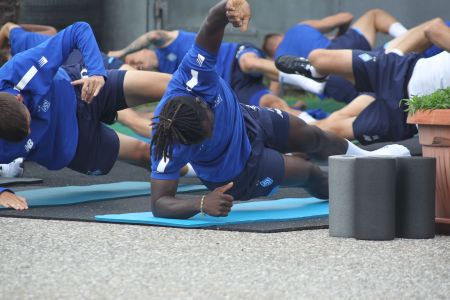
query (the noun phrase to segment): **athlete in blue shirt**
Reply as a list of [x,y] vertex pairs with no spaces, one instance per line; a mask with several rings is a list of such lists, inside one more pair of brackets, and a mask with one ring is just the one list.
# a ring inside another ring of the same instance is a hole
[[[229,43],[223,42],[219,50],[216,67],[218,74],[229,83],[242,103],[247,104],[275,108],[297,115],[301,112],[291,108],[283,99],[271,93],[269,89],[263,82],[263,75],[268,76],[272,80],[278,80],[278,71],[275,67],[273,62],[265,58],[265,54],[255,46],[249,43]],[[139,37],[129,45],[123,49],[109,52],[108,55],[126,59],[125,62],[138,69],[142,69],[149,70],[156,69],[161,72],[173,74],[177,69],[185,55],[195,42],[196,34],[180,30],[173,31],[157,30],[148,32]],[[136,52],[136,51],[154,44],[155,50],[146,49]]]
[[[17,54],[0,69],[0,163],[7,163],[18,157],[24,157],[29,160],[33,160],[51,170],[55,170],[67,167],[86,174],[99,175],[108,173],[117,157],[148,167],[150,147],[146,144],[126,136],[118,135],[104,124],[114,121],[117,110],[159,99],[164,92],[170,77],[164,74],[139,71],[121,71],[115,70],[105,71],[99,50],[91,29],[87,23],[79,22],[69,27],[35,47]],[[82,78],[82,66],[78,65],[60,67],[75,48],[82,52],[88,78]],[[20,198],[1,188],[0,204],[20,209],[26,208],[26,204],[19,202]]]
[[[298,118],[276,109],[268,109],[241,104],[229,85],[220,77],[216,70],[218,54],[226,25],[230,22],[235,26],[246,30],[250,16],[250,7],[245,0],[229,0],[221,2],[211,9],[196,38],[195,44],[184,58],[179,68],[175,73],[162,100],[157,107],[152,144],[152,160],[151,199],[152,211],[155,216],[174,218],[188,218],[200,212],[215,216],[226,216],[230,211],[234,198],[244,200],[260,196],[266,196],[281,184],[303,186],[314,196],[325,199],[328,197],[328,179],[318,166],[299,157],[285,155],[282,153],[303,152],[317,159],[324,159],[333,154],[350,154],[366,155],[367,153],[347,141],[332,134],[324,132],[314,126],[308,126]],[[180,169],[187,162],[191,163],[198,176],[207,187],[213,191],[203,196],[179,199],[175,197]],[[389,154],[395,154],[388,149]]]
[[[317,49],[359,49],[369,51],[374,47],[376,39],[377,32],[388,33],[394,37],[399,36],[407,31],[395,18],[383,10],[377,9],[373,9],[368,11],[363,15],[349,28],[350,24],[354,18],[350,13],[340,13],[318,20],[307,20],[293,26],[284,35],[278,34],[271,34],[266,36],[264,41],[263,48],[269,56],[275,59],[283,55],[290,55],[302,57],[307,57],[312,50]],[[338,76],[331,76],[324,86],[323,94],[319,95],[334,98],[339,101],[348,103],[356,97],[358,93],[354,87],[349,82]],[[334,39],[329,39],[325,34],[335,29],[339,31]],[[305,89],[315,93],[315,90],[310,90],[305,85]],[[272,84],[273,88],[276,88],[276,84]]]
[[[406,139],[417,133],[417,127],[413,124],[407,124],[407,102],[401,99],[409,99],[414,96],[421,96],[430,94],[439,89],[444,89],[450,87],[450,53],[445,51],[426,59],[417,53],[405,53],[411,50],[411,42],[406,35],[404,40],[388,53],[381,51],[339,50],[331,50],[319,49],[312,52],[309,57],[309,61],[291,56],[284,56],[278,59],[278,63],[287,67],[292,67],[291,71],[299,72],[313,78],[319,78],[331,73],[335,73],[344,76],[353,82],[359,91],[375,93],[376,99],[372,97],[371,101],[361,103],[358,98],[354,102],[358,107],[353,107],[355,115],[346,115],[341,112],[341,117],[333,116],[331,122],[339,125],[340,132],[347,132],[364,144],[376,142],[395,141]],[[429,48],[432,43],[443,49],[450,50],[450,29],[441,19],[435,19],[428,22],[425,30],[418,35],[413,31],[406,34],[420,39],[413,39],[417,45],[423,49]]]

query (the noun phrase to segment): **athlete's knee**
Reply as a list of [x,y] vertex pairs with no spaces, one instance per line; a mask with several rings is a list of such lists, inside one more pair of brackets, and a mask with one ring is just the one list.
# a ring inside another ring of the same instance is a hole
[[326,63],[327,54],[327,50],[323,49],[315,49],[310,53],[308,57],[310,64],[316,68],[320,68],[322,65]]
[[387,12],[385,10],[378,8],[373,8],[375,9],[371,9],[367,11],[366,12],[363,16],[367,17],[374,18],[378,15],[382,14],[386,14]]
[[264,94],[266,95],[262,96],[259,102],[259,106],[271,108],[286,109],[288,106],[286,102],[277,96],[272,94]]
[[425,35],[428,39],[432,39],[438,37],[443,32],[448,29],[443,19],[439,18],[435,18],[431,20],[430,20],[428,24],[424,30]]
[[250,73],[255,72],[256,68],[256,60],[253,53],[244,53],[239,59],[239,65],[241,70],[245,73]]

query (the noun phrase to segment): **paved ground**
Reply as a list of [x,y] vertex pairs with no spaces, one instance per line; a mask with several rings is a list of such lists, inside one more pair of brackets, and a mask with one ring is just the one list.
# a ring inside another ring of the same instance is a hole
[[[450,237],[439,236],[430,240],[396,240],[388,242],[357,241],[352,239],[330,238],[327,230],[319,230],[266,234],[205,230],[193,230],[111,224],[5,218],[0,218],[0,299],[331,299],[411,299],[449,299],[450,290]],[[127,167],[118,163],[110,175],[96,178],[70,173],[66,170],[49,174],[37,166],[30,165],[25,175],[43,175],[45,186],[101,183],[122,180],[145,180],[147,173]],[[286,193],[299,194],[300,190],[292,189]]]
[[327,230],[308,231],[268,234],[239,233],[204,230],[188,230],[126,225],[68,222],[6,218],[0,220],[0,266],[0,293],[2,299],[193,299],[339,299],[347,298],[367,299],[448,299],[450,290],[450,237],[440,237],[430,240],[397,240],[389,242],[373,242],[348,239],[330,238]]

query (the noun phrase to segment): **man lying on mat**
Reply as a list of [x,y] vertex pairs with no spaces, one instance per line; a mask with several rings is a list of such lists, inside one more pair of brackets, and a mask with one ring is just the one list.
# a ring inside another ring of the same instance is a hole
[[[400,100],[430,94],[440,89],[444,89],[450,87],[450,52],[450,29],[441,19],[435,19],[419,26],[403,37],[389,53],[355,50],[329,50],[325,49],[315,50],[309,55],[309,59],[293,56],[281,56],[277,61],[277,66],[286,72],[295,73],[300,73],[317,80],[326,80],[329,74],[336,74],[344,77],[355,84],[358,91],[373,93],[375,97],[365,96],[366,100],[360,97],[352,102],[346,110],[352,113],[339,115],[339,112],[331,116],[329,121],[323,121],[317,126],[327,126],[327,123],[334,123],[334,131],[356,138],[363,144],[383,142],[399,141],[413,137],[417,132],[417,126],[413,124],[407,124],[407,102]],[[429,48],[433,44],[447,50],[431,57],[424,57],[417,53]]]
[[[240,104],[233,90],[216,72],[217,55],[224,33],[225,27],[229,23],[246,31],[250,17],[250,6],[245,0],[230,0],[221,2],[211,9],[196,38],[196,43],[184,58],[179,68],[174,74],[165,94],[155,112],[156,119],[153,127],[151,197],[152,212],[155,216],[173,218],[188,218],[200,212],[215,216],[227,216],[232,206],[233,199],[245,200],[255,197],[269,195],[279,184],[302,186],[314,196],[323,199],[328,198],[328,177],[318,166],[299,157],[283,155],[292,152],[305,152],[312,158],[325,159],[331,155],[339,154],[360,155],[409,155],[409,151],[402,146],[392,145],[372,152],[364,151],[348,141],[333,134],[325,132],[314,126],[309,126],[298,118],[276,109],[270,109]],[[203,196],[180,199],[175,197],[177,188],[180,168],[189,162],[191,163],[198,176],[207,187],[213,191]]]
[[[16,55],[0,69],[0,163],[7,163],[19,157],[35,161],[51,170],[56,170],[67,167],[85,174],[100,175],[108,173],[118,158],[148,168],[150,160],[150,146],[136,139],[116,133],[104,124],[113,122],[118,110],[160,99],[164,92],[170,77],[166,74],[142,71],[105,70],[95,38],[88,24],[80,22],[72,25],[37,46]],[[2,188],[0,192],[0,204],[17,209],[24,209],[28,206],[25,201],[11,192]],[[73,49],[80,49],[87,69],[87,78],[82,78],[82,65],[62,66]]]

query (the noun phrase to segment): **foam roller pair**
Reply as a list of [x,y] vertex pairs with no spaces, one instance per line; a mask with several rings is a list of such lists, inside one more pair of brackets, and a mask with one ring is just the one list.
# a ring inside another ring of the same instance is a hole
[[377,240],[391,240],[396,237],[417,238],[430,238],[434,236],[434,214],[435,160],[431,158],[410,157],[406,158],[377,157],[332,156],[329,161],[330,195],[330,211],[329,220],[331,236],[340,237],[354,237],[358,239]]

